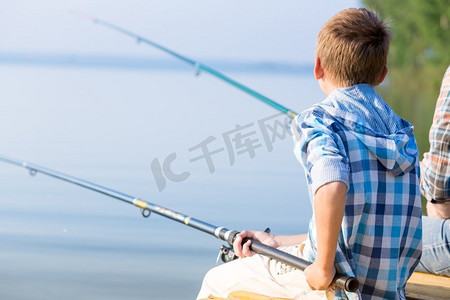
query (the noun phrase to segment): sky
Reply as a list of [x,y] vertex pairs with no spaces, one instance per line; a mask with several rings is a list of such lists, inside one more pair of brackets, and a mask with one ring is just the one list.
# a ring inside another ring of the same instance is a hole
[[78,17],[80,13],[94,16],[116,24],[154,40],[173,49],[180,49],[189,56],[205,59],[220,59],[254,61],[284,61],[302,63],[309,62],[313,59],[315,38],[322,24],[334,14],[344,8],[360,6],[358,1],[281,1],[259,0],[239,1],[175,0],[143,1],[73,0],[65,1],[45,0],[41,1],[25,0],[3,0],[0,12],[0,53],[18,52],[23,53],[100,54],[135,56],[150,56],[155,57],[164,55],[156,51],[141,47],[112,31],[94,26],[88,20]]

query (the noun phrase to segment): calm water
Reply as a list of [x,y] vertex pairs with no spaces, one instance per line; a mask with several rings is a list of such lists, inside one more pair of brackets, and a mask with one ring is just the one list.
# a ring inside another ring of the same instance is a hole
[[[276,138],[270,152],[257,122],[274,116],[276,111],[206,74],[196,78],[186,71],[56,68],[32,66],[2,65],[0,69],[0,108],[2,112],[0,127],[1,153],[79,177],[181,212],[213,224],[235,229],[271,227],[272,232],[287,234],[305,231],[311,212],[303,173],[292,152],[292,142],[289,136]],[[25,169],[0,162],[0,299],[194,299],[204,274],[214,264],[221,242],[208,235],[155,215],[145,220],[137,208],[114,199],[43,175],[29,176]],[[263,74],[239,72],[229,75],[297,111],[301,111],[323,97],[311,74]],[[187,179],[176,182],[166,178],[166,186],[158,185],[151,167],[155,159],[161,163],[173,152],[177,156],[171,167],[173,173],[190,173]],[[233,163],[224,137],[232,133],[237,124],[245,128],[240,131],[254,140],[254,152],[233,153]],[[192,160],[201,155],[199,144],[209,140],[208,149],[220,151],[211,156],[214,172],[204,159]]]

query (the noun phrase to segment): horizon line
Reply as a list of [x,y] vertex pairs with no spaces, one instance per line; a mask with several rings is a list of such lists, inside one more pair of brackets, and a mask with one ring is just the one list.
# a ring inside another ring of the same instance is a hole
[[[23,65],[44,65],[56,67],[108,68],[123,69],[158,70],[192,70],[191,66],[179,62],[174,59],[139,56],[133,56],[106,54],[83,54],[40,52],[0,52],[0,65],[12,64]],[[223,59],[205,59],[210,66],[224,71],[250,73],[263,73],[294,74],[301,75],[312,74],[313,64],[305,63],[295,63],[276,61],[255,61]]]

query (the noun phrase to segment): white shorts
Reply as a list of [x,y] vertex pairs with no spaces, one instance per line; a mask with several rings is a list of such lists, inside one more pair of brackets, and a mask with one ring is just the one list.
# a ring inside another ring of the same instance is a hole
[[[206,299],[210,296],[227,298],[228,294],[234,291],[247,291],[274,297],[281,297],[295,299],[334,299],[334,290],[322,291],[314,291],[310,289],[307,283],[303,272],[272,259],[261,255],[253,255],[255,256],[240,259],[220,265],[210,270],[205,276],[199,293],[196,299]],[[281,247],[278,249],[304,259],[303,252],[304,244],[297,246]]]

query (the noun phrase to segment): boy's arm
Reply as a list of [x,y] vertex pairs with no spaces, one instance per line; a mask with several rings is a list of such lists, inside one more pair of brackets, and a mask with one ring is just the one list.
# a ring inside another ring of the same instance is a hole
[[330,285],[335,275],[334,260],[335,262],[335,254],[346,202],[347,187],[346,184],[340,181],[335,181],[326,184],[317,189],[314,199],[314,214],[316,226],[317,242],[317,257],[314,263],[309,266],[305,270],[305,276],[308,283],[312,289],[321,290],[327,289]]

